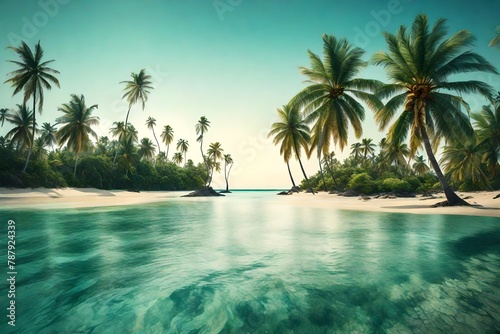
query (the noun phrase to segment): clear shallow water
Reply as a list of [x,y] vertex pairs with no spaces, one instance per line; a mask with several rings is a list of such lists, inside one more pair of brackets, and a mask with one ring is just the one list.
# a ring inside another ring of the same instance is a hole
[[1,317],[0,332],[15,333],[388,333],[493,333],[500,331],[500,218],[414,215],[343,211],[290,206],[283,197],[264,192],[236,192],[224,198],[167,200],[169,202],[131,207],[38,211],[0,211],[2,222],[0,248],[5,255],[7,247],[6,220],[16,220],[17,281],[16,286],[16,331],[6,325],[7,285],[2,283],[0,293]]

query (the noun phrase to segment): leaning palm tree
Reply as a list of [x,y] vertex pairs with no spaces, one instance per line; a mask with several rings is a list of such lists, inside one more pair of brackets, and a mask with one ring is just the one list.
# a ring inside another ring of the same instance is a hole
[[298,107],[290,104],[284,105],[282,109],[277,108],[278,116],[280,121],[272,124],[271,130],[267,137],[274,136],[273,143],[276,145],[281,144],[280,149],[280,154],[283,155],[285,162],[289,161],[293,152],[297,158],[303,174],[306,180],[310,191],[314,194],[312,187],[303,167],[300,157],[302,148],[307,152],[310,139],[309,128],[305,123],[304,119],[299,111]]
[[166,144],[167,148],[165,157],[165,161],[167,161],[168,158],[169,146],[172,142],[174,138],[174,132],[171,126],[169,125],[165,125],[162,134],[161,132],[161,136],[162,142]]
[[91,142],[90,135],[96,139],[97,139],[97,135],[91,127],[99,124],[99,117],[95,116],[92,116],[92,112],[98,108],[98,104],[87,107],[85,103],[85,99],[83,95],[78,96],[72,93],[70,102],[62,105],[58,110],[62,112],[64,115],[56,119],[56,122],[62,125],[57,134],[58,141],[60,145],[66,144],[69,151],[75,152],[75,163],[73,175],[76,175],[76,171],[78,162],[79,155],[81,152],[86,150]]
[[430,169],[426,163],[425,160],[424,156],[420,155],[416,155],[414,158],[414,163],[412,166],[412,167],[414,171],[417,175],[422,176],[426,174],[430,171]]
[[130,110],[132,105],[140,101],[142,105],[142,110],[144,110],[146,102],[148,98],[149,90],[153,89],[150,75],[146,74],[145,69],[141,69],[138,74],[132,72],[131,74],[132,80],[128,81],[124,81],[120,82],[126,84],[124,95],[121,97],[126,99],[128,103],[129,107],[127,113],[125,123],[125,129],[129,130],[127,129],[128,121]]
[[17,104],[17,109],[10,113],[6,115],[6,120],[14,125],[14,128],[7,133],[5,137],[9,139],[14,144],[17,149],[24,149],[32,146],[31,141],[33,137],[32,133],[34,128],[32,122],[34,113],[28,109],[25,105],[21,105]]
[[470,137],[473,132],[467,113],[462,112],[461,106],[469,112],[468,104],[459,96],[449,93],[454,91],[460,94],[479,93],[487,97],[491,96],[493,89],[483,82],[473,80],[465,81],[450,81],[449,77],[453,74],[475,72],[475,71],[497,73],[496,68],[481,56],[467,49],[475,39],[469,31],[461,30],[448,39],[444,39],[447,33],[444,19],[439,19],[431,29],[427,18],[423,13],[416,17],[410,32],[402,25],[396,34],[384,33],[389,51],[376,53],[373,58],[374,64],[384,66],[393,83],[384,86],[378,94],[381,99],[391,97],[383,108],[376,112],[375,119],[381,129],[386,129],[398,110],[403,111],[389,130],[389,140],[398,143],[404,140],[411,131],[410,142],[411,157],[423,143],[432,167],[445,193],[448,205],[458,205],[467,204],[451,188],[441,170],[433,151],[432,142],[436,146],[443,138],[451,142],[461,137]]
[[208,187],[209,187],[211,183],[213,178],[214,168],[217,164],[217,159],[222,159],[223,151],[219,142],[214,142],[216,143],[211,143],[208,150],[207,151],[208,159],[212,160],[211,166],[212,164],[212,169],[210,175],[208,183]]
[[315,121],[322,123],[316,125],[313,129],[319,129],[324,132],[322,144],[323,155],[330,153],[330,138],[342,151],[348,142],[348,127],[350,123],[357,138],[362,136],[362,122],[365,116],[364,108],[357,100],[363,101],[372,110],[378,109],[383,105],[376,96],[370,93],[382,85],[381,81],[358,78],[354,78],[361,70],[367,66],[367,62],[361,59],[365,52],[361,48],[353,47],[346,39],[338,39],[329,35],[323,35],[323,60],[313,52],[308,51],[311,64],[311,68],[301,67],[301,73],[308,77],[311,84],[296,95],[290,102],[295,106],[304,107],[304,113],[307,117],[305,122],[310,123]]
[[141,160],[144,160],[150,162],[154,159],[155,153],[155,146],[152,141],[148,138],[142,138],[140,142],[139,147],[138,154]]
[[172,161],[178,165],[180,165],[182,163],[183,159],[183,154],[179,152],[175,152],[173,156]]
[[177,149],[181,151],[184,155],[184,163],[186,163],[186,154],[188,150],[189,146],[189,145],[188,141],[183,139],[179,139],[177,143]]
[[47,146],[53,147],[57,142],[56,136],[57,130],[57,128],[49,123],[45,122],[42,126],[42,132],[41,137],[44,141]]
[[484,153],[482,159],[487,165],[489,173],[495,176],[496,175],[500,174],[500,163],[499,165],[500,157],[500,100],[491,99],[491,105],[483,106],[481,111],[472,113],[471,118],[475,121],[474,124],[478,138],[480,142],[479,144]]
[[490,47],[498,48],[500,52],[500,25],[498,26],[497,26],[495,30],[496,35],[497,36],[493,38],[489,44]]
[[[41,115],[43,110],[44,94],[43,88],[50,90],[52,88],[51,83],[60,88],[58,79],[52,74],[59,74],[59,72],[47,66],[55,60],[43,61],[42,63],[43,51],[39,41],[35,46],[34,54],[27,44],[23,41],[19,47],[8,47],[12,50],[20,57],[21,61],[9,60],[20,68],[8,74],[12,77],[4,82],[10,83],[14,89],[13,96],[22,90],[24,91],[23,106],[33,96],[33,129],[36,129],[36,106],[38,100],[38,110]],[[33,130],[27,159],[23,169],[23,173],[25,172],[29,162],[32,151],[32,146],[34,142],[35,131]]]
[[152,117],[148,117],[147,121],[146,122],[147,127],[152,130],[154,138],[155,138],[157,145],[158,149],[158,153],[160,153],[160,145],[155,133],[154,128],[154,127],[156,124],[156,119]]
[[0,120],[2,128],[4,124],[4,122],[6,119],[8,113],[8,109],[4,108],[1,108],[0,111]]
[[[228,181],[230,172],[234,163],[233,159],[231,156],[231,154],[225,154],[223,155],[224,163],[224,172],[226,184],[226,192],[229,192],[229,186]],[[227,166],[229,165],[229,170],[227,170]]]
[[202,157],[203,160],[206,168],[207,174],[207,179],[205,183],[206,184],[208,184],[210,175],[209,167],[205,156],[203,152],[203,141],[204,135],[208,130],[210,126],[210,122],[205,116],[201,116],[199,120],[195,126],[196,134],[198,136],[196,140],[201,143],[200,144],[200,149]]

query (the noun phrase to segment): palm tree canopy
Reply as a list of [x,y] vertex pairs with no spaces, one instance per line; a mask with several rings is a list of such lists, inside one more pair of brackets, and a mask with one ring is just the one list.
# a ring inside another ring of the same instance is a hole
[[223,157],[226,164],[231,164],[233,163],[233,159],[231,155],[232,154],[224,154]]
[[163,130],[160,136],[161,136],[162,141],[167,145],[168,145],[173,142],[174,136],[174,132],[171,126],[169,125],[165,125]]
[[177,149],[184,153],[188,151],[189,145],[188,141],[183,139],[179,139],[177,143]]
[[361,150],[365,158],[370,155],[374,153],[375,151],[376,144],[373,143],[373,139],[369,138],[363,138],[361,142]]
[[153,129],[156,124],[156,119],[152,117],[148,117],[147,122],[146,120],[146,124],[148,128],[149,129]]
[[97,139],[97,135],[91,127],[99,124],[99,118],[96,116],[92,116],[92,112],[99,107],[94,105],[87,107],[85,103],[85,99],[83,95],[78,96],[72,93],[70,102],[62,105],[58,110],[62,112],[64,115],[56,119],[57,122],[63,125],[57,133],[57,136],[61,145],[67,143],[68,149],[78,154],[79,153],[87,149],[90,142],[90,136],[91,136]]
[[181,164],[183,160],[183,156],[182,153],[178,152],[176,152],[175,154],[174,152],[173,159],[172,157],[173,162],[177,164]]
[[273,143],[276,145],[281,144],[280,149],[280,153],[284,158],[285,162],[289,161],[293,152],[295,153],[296,158],[300,158],[301,151],[300,148],[304,148],[307,152],[310,139],[310,131],[297,107],[289,104],[283,106],[283,108],[277,110],[279,121],[272,124],[271,130],[267,137],[274,136]]
[[42,112],[44,98],[43,89],[52,89],[51,82],[58,87],[60,87],[59,80],[52,74],[59,74],[58,71],[47,66],[55,60],[42,61],[44,53],[39,41],[35,46],[34,54],[29,46],[23,41],[19,47],[8,47],[18,55],[21,61],[8,60],[13,63],[19,66],[18,70],[13,71],[8,74],[12,77],[4,82],[10,83],[14,89],[13,96],[22,90],[24,91],[24,96],[23,105],[33,96],[38,102],[38,112]]
[[489,44],[489,46],[496,48],[498,48],[500,52],[500,25],[498,26],[497,26],[495,30],[496,35],[497,36],[493,38]]
[[421,143],[421,126],[425,126],[431,140],[438,141],[442,138],[451,140],[464,136],[472,136],[472,129],[467,113],[462,112],[462,107],[469,113],[469,106],[460,96],[449,93],[454,92],[460,94],[479,93],[487,97],[491,96],[493,89],[487,84],[476,80],[462,81],[450,81],[449,76],[456,74],[474,72],[482,72],[497,73],[496,68],[481,56],[469,50],[475,40],[471,33],[465,30],[458,31],[448,39],[444,39],[447,34],[444,19],[438,19],[431,28],[425,15],[420,13],[416,18],[410,31],[402,25],[396,34],[384,33],[389,52],[378,51],[372,58],[374,64],[384,66],[389,77],[393,80],[393,84],[386,85],[378,91],[378,97],[383,98],[393,97],[389,99],[385,106],[376,112],[375,119],[382,130],[386,128],[401,106],[404,111],[390,128],[388,137],[389,141],[404,141],[411,129],[410,148],[413,155]]
[[209,145],[209,149],[207,151],[209,157],[214,159],[215,161],[218,159],[222,159],[223,149],[221,148],[221,144],[218,142],[214,142],[216,143],[212,143]]
[[479,142],[480,147],[484,150],[483,162],[486,162],[491,173],[497,172],[500,159],[500,101],[492,99],[492,105],[483,106],[482,110],[471,114],[471,117],[474,121],[474,125]]
[[140,101],[142,105],[142,109],[144,110],[146,101],[147,101],[150,90],[155,89],[150,85],[152,84],[150,75],[146,74],[145,69],[141,69],[138,74],[132,72],[131,74],[132,80],[128,81],[124,81],[120,82],[125,84],[125,92],[122,98],[125,98],[129,104],[129,106],[136,103]]
[[0,118],[1,126],[3,126],[4,122],[6,119],[8,113],[8,109],[4,108],[1,108],[0,111]]
[[311,64],[311,68],[301,67],[301,73],[308,77],[311,84],[300,92],[292,99],[291,104],[304,108],[308,123],[315,121],[321,122],[315,127],[325,132],[323,140],[326,154],[329,150],[329,136],[333,139],[334,144],[338,145],[342,150],[348,143],[348,124],[350,123],[354,130],[355,135],[359,138],[362,134],[362,122],[365,116],[364,108],[358,101],[358,99],[365,103],[370,109],[377,110],[382,107],[382,103],[372,92],[382,85],[381,81],[358,78],[354,77],[368,64],[360,58],[364,55],[364,49],[353,47],[346,39],[338,39],[329,35],[323,35],[323,60],[313,52],[308,51]]
[[140,142],[139,147],[138,153],[141,158],[142,159],[148,161],[152,161],[155,156],[156,145],[148,138],[142,138]]
[[33,111],[29,110],[25,105],[18,105],[16,110],[6,116],[7,121],[13,124],[14,128],[7,133],[5,137],[10,139],[14,143],[16,144],[18,148],[27,148],[30,144],[32,136],[33,126]]
[[208,129],[210,126],[210,122],[205,116],[201,116],[198,122],[195,126],[196,134],[200,136],[197,137],[197,141],[201,141],[203,138],[204,133],[208,131]]
[[52,146],[56,144],[57,140],[56,138],[57,128],[49,123],[45,122],[42,126],[42,133],[41,137],[43,140],[45,145]]

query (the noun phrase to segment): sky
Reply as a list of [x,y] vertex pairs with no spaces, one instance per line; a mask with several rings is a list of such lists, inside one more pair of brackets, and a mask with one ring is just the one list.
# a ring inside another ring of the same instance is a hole
[[[165,124],[174,128],[174,142],[171,146],[169,156],[174,153],[177,140],[181,138],[189,141],[187,157],[197,163],[202,161],[199,145],[196,141],[195,124],[202,115],[212,123],[205,137],[205,149],[209,143],[220,142],[225,153],[231,154],[235,162],[230,178],[230,188],[287,188],[291,185],[285,164],[277,148],[267,136],[273,122],[277,120],[276,112],[306,85],[305,78],[299,71],[299,66],[309,66],[308,50],[320,55],[322,51],[322,35],[327,34],[346,39],[366,51],[365,60],[386,47],[382,32],[387,31],[393,33],[402,25],[411,26],[416,14],[425,13],[433,24],[437,18],[446,18],[450,34],[462,29],[470,30],[477,38],[474,50],[500,69],[500,52],[487,46],[499,21],[500,0],[484,0],[475,2],[460,0],[386,0],[374,1],[364,0],[310,1],[288,0],[145,0],[139,1],[119,0],[36,0],[32,1],[0,0],[0,79],[0,108],[12,108],[23,101],[22,93],[13,96],[13,88],[4,82],[15,68],[8,60],[16,60],[16,54],[7,46],[19,46],[23,39],[32,49],[39,40],[44,51],[44,60],[55,60],[50,66],[59,71],[58,77],[61,87],[46,91],[42,115],[37,114],[37,124],[52,123],[62,114],[57,109],[64,103],[69,102],[71,94],[84,95],[87,105],[99,105],[94,115],[100,117],[100,125],[95,128],[98,135],[111,137],[109,131],[114,121],[124,121],[128,106],[122,98],[124,85],[119,82],[131,79],[130,74],[144,69],[152,76],[153,88],[143,111],[139,103],[131,107],[129,121],[139,130],[139,138],[154,138],[144,123],[150,115],[157,120],[156,134],[160,134]],[[356,138],[350,131],[348,147],[341,151],[335,148],[337,158],[341,160],[348,156],[350,144],[371,137],[377,142],[386,135],[373,123],[373,114],[367,107],[362,138]],[[359,76],[388,82],[383,68],[370,65]],[[482,80],[500,90],[500,76],[471,73],[466,78]],[[467,100],[474,110],[479,110],[487,101],[474,95]],[[317,158],[303,162],[307,173],[313,175],[318,169]],[[303,178],[299,166],[295,161],[290,164],[297,183]],[[214,187],[224,187],[223,175],[218,175],[213,182]],[[5,135],[10,129],[6,122],[0,130],[0,135]]]

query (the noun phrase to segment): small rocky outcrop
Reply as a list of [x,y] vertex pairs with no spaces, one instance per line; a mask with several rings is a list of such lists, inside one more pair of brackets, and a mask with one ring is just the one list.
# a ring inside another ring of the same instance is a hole
[[183,197],[209,197],[226,196],[216,191],[211,187],[203,187],[203,188],[190,193],[186,195],[180,196]]

